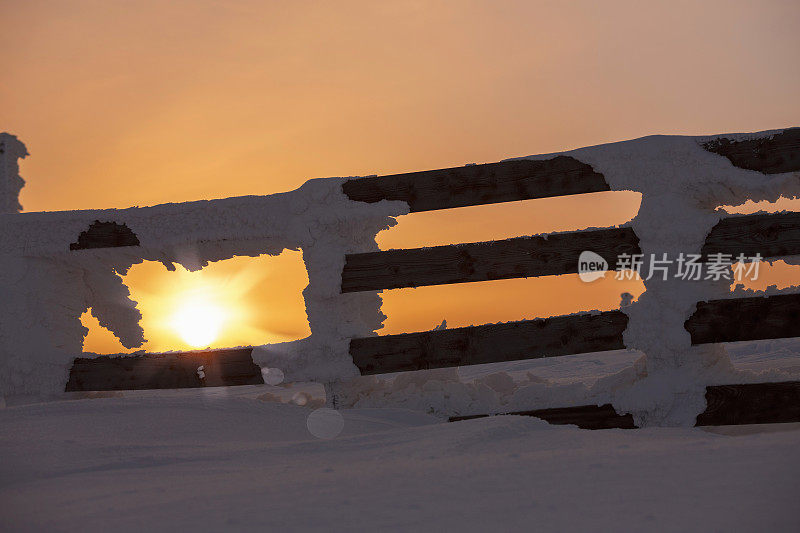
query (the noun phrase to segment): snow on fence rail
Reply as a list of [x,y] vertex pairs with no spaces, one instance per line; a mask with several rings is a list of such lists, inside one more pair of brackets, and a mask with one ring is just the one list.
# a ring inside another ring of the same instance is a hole
[[[119,275],[140,260],[159,260],[169,267],[176,262],[192,269],[235,255],[277,254],[285,248],[302,249],[310,281],[304,293],[312,335],[281,350],[267,347],[252,350],[257,364],[282,367],[288,379],[325,381],[333,403],[352,405],[365,390],[359,375],[446,367],[627,348],[645,353],[644,370],[613,396],[613,407],[632,416],[637,424],[689,423],[705,408],[707,388],[747,378],[733,371],[724,349],[713,343],[752,339],[800,336],[796,287],[783,294],[755,298],[745,291],[730,291],[727,282],[651,279],[639,301],[621,310],[400,335],[374,336],[383,319],[378,292],[384,289],[571,273],[577,270],[579,253],[591,249],[612,265],[620,254],[649,256],[668,253],[730,254],[776,258],[800,255],[800,215],[793,213],[724,216],[717,206],[800,195],[800,128],[766,132],[705,137],[659,136],[489,164],[378,177],[314,179],[295,191],[263,197],[246,197],[118,210],[0,215],[0,287],[6,295],[0,329],[0,381],[4,394],[47,393],[64,386],[69,361],[79,352],[83,334],[78,318],[87,307],[128,346],[143,342],[138,314]],[[641,210],[633,222],[617,227],[421,249],[378,251],[374,235],[395,223],[394,217],[406,213],[610,190],[634,190],[643,193]]]

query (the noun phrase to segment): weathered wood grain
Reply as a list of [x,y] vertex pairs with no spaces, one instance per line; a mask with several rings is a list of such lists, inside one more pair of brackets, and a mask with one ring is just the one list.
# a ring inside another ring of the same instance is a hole
[[747,257],[752,257],[759,253],[765,258],[800,254],[800,213],[796,212],[789,213],[761,214],[728,217],[721,220],[712,228],[701,250],[704,257],[718,253],[730,254],[734,256],[734,261],[739,254],[743,254]]
[[690,332],[692,345],[711,343],[732,342],[766,339],[796,337],[800,336],[800,294],[772,295],[774,296],[715,300],[704,302],[698,302],[696,311],[684,324],[685,329]]
[[80,233],[76,242],[69,245],[69,250],[74,250],[134,246],[139,246],[140,242],[134,232],[124,224],[118,224],[115,222],[101,222],[98,220],[91,224],[88,230]]
[[[90,358],[75,358],[65,391],[96,391],[182,388],[260,384],[264,383],[259,366],[254,363],[251,356],[252,348],[235,349],[159,354],[147,354],[127,356],[102,356]],[[205,375],[202,379],[197,371],[201,365]]]
[[707,404],[706,410],[697,417],[696,426],[703,426],[758,424],[800,422],[800,381],[788,382],[724,385],[707,387],[705,396]]
[[342,293],[351,292],[527,277],[564,274],[577,272],[579,255],[582,251],[591,250],[604,258],[611,269],[615,268],[619,253],[640,254],[639,240],[631,228],[627,227],[508,239],[499,241],[355,254],[348,254],[342,274]]
[[767,174],[790,172],[800,170],[800,128],[789,128],[780,133],[756,139],[737,141],[726,138],[720,138],[704,143],[703,147],[707,150],[728,158],[734,166],[745,169],[758,171]]
[[532,320],[395,335],[355,338],[350,341],[350,353],[355,364],[363,375],[470,365],[620,349],[624,348],[622,335],[628,323],[628,316],[618,310],[600,313],[563,316]]
[[407,202],[411,212],[415,212],[523,200],[611,190],[603,175],[594,171],[591,166],[564,155],[545,160],[519,160],[374,177],[352,179],[343,183],[343,192],[352,200],[372,203],[384,200],[397,200]]
[[[582,429],[633,429],[637,428],[631,414],[618,414],[611,404],[605,404],[600,406],[594,405],[544,409],[503,413],[504,415],[530,416],[542,419],[553,425],[575,425]],[[449,422],[453,422],[497,415],[470,415],[449,417]]]

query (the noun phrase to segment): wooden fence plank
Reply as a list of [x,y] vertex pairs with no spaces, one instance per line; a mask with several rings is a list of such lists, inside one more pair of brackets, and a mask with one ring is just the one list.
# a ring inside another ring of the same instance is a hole
[[363,375],[470,365],[620,349],[624,348],[622,335],[628,323],[628,316],[618,310],[600,313],[564,316],[542,319],[403,334],[351,339],[350,352],[355,364]]
[[732,342],[766,339],[796,337],[800,336],[800,294],[772,295],[774,296],[715,300],[704,302],[698,302],[696,311],[684,324],[685,329],[690,332],[692,345],[711,343]]
[[[129,356],[102,356],[90,358],[75,358],[65,391],[94,391],[181,388],[259,384],[264,383],[259,366],[254,363],[251,356],[252,348],[216,350],[178,353],[133,355]],[[197,369],[203,365],[204,378],[200,377]]]
[[374,177],[352,179],[343,183],[343,191],[352,200],[372,203],[384,200],[397,200],[407,202],[411,212],[415,212],[496,203],[611,190],[603,175],[594,171],[591,166],[564,155],[545,160],[519,160]]
[[734,166],[745,169],[759,171],[766,174],[789,172],[800,170],[800,128],[789,128],[780,133],[756,139],[737,141],[726,138],[721,138],[702,144],[706,150],[716,153],[729,159]]
[[706,410],[697,417],[696,426],[756,424],[800,422],[800,382],[789,382],[746,384],[711,386],[707,387],[705,396],[707,404]]
[[718,253],[732,254],[734,258],[740,254],[751,257],[759,253],[765,258],[800,254],[800,213],[795,212],[787,213],[763,214],[736,216],[722,219],[714,226],[709,234],[701,251],[704,257]]
[[115,222],[101,222],[97,219],[87,230],[80,233],[76,242],[69,244],[69,250],[75,250],[118,247],[135,246],[141,245],[138,238],[130,228],[124,223],[120,225]]
[[[570,424],[575,425],[582,429],[636,429],[632,414],[618,414],[611,404],[605,404],[601,406],[589,405],[561,408],[555,408],[502,413],[504,415],[531,416],[542,419],[553,425],[565,425]],[[498,415],[470,415],[450,417],[448,421],[453,422]]]
[[[697,416],[695,426],[707,426],[788,423],[800,422],[800,381],[787,382],[743,384],[712,386],[706,387],[706,410]],[[637,427],[630,414],[619,414],[610,403],[601,406],[593,405],[511,412],[495,415],[485,414],[449,417],[450,422],[505,415],[531,416],[543,419],[552,424],[573,424],[583,429],[633,429]]]
[[640,254],[639,239],[630,227],[507,239],[500,241],[354,254],[347,255],[342,275],[342,293],[350,292],[526,277],[563,274],[577,272],[579,255],[583,250],[591,250],[606,259],[611,269],[615,267],[619,253]]

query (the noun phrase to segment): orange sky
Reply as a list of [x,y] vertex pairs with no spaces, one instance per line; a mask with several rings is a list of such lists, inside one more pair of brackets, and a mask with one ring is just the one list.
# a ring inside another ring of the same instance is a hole
[[[109,1],[8,2],[0,35],[0,129],[20,136],[32,154],[21,166],[27,184],[20,199],[26,211],[130,206],[291,190],[312,177],[393,173],[492,161],[662,133],[697,134],[761,130],[800,124],[797,89],[800,85],[800,3],[795,1],[543,2],[335,2]],[[386,331],[426,329],[447,318],[450,325],[506,320],[617,304],[619,286],[587,288],[568,276],[557,280],[519,280],[385,292]],[[479,240],[624,222],[637,210],[632,193],[608,193],[601,197],[550,199],[404,216],[399,227],[378,237],[382,246],[398,247]],[[266,273],[238,297],[248,326],[219,340],[224,344],[293,338],[307,334],[299,293],[304,277],[298,257],[289,254],[278,260],[237,258],[198,275],[204,284],[235,280],[248,268],[287,272],[281,279],[299,291],[290,296]],[[135,294],[167,292],[177,285],[160,264],[135,266],[128,280]],[[157,332],[166,304],[142,302],[149,350],[183,346],[165,332]],[[86,349],[118,350],[94,325]]]

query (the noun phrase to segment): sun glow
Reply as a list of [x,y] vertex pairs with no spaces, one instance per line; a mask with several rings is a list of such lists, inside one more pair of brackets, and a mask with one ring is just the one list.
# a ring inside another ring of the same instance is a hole
[[204,348],[209,346],[217,339],[225,324],[230,313],[226,313],[225,309],[216,303],[203,296],[190,296],[180,303],[172,316],[171,325],[186,343],[197,348]]
[[153,352],[227,347],[289,341],[302,338],[310,334],[302,292],[308,282],[301,252],[287,250],[278,256],[240,257],[212,263],[199,271],[191,272],[177,264],[175,271],[167,271],[160,262],[147,261],[134,265],[124,278],[142,314],[141,324],[147,341],[144,345],[126,350],[111,332],[103,328],[88,311],[80,318],[90,331],[84,343],[84,351],[98,353],[119,353],[138,350]]

